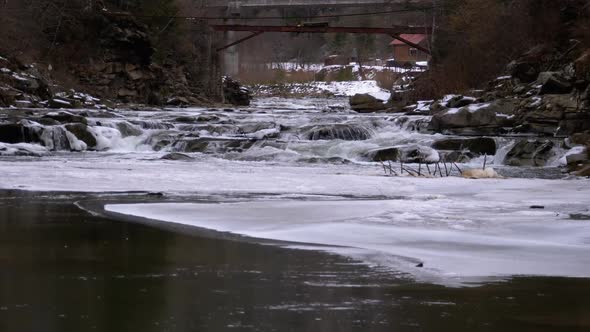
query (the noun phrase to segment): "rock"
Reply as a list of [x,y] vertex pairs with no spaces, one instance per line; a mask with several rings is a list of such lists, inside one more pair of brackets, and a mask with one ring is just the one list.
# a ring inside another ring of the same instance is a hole
[[575,75],[576,80],[590,81],[590,49],[586,49],[579,58],[574,61],[574,65]]
[[543,95],[548,94],[566,94],[570,93],[573,89],[573,85],[557,73],[553,72],[541,72],[538,78],[537,83],[541,84],[541,88],[539,94]]
[[121,97],[133,97],[137,96],[137,91],[125,88],[122,88],[118,90],[118,96]]
[[14,104],[16,97],[18,93],[7,88],[0,86],[0,106],[3,107],[7,107]]
[[538,75],[538,67],[534,64],[526,62],[520,62],[514,61],[508,65],[508,69],[512,77],[518,79],[522,82],[529,83],[534,81]]
[[435,163],[440,161],[440,157],[437,151],[429,147],[417,145],[408,145],[404,146],[398,146],[371,150],[366,153],[367,158],[373,161],[400,161],[406,163]]
[[590,112],[571,112],[569,113],[565,113],[565,118],[559,122],[559,128],[557,132],[557,136],[566,136],[571,135],[577,133],[581,133],[590,130]]
[[197,140],[190,140],[185,142],[186,144],[183,151],[191,153],[198,152],[202,153],[206,151],[209,145],[208,141],[196,139]]
[[505,164],[512,166],[545,166],[550,158],[554,156],[555,154],[553,150],[554,146],[554,142],[547,140],[522,140],[515,145],[506,155]]
[[517,105],[517,101],[509,99],[500,99],[491,103],[479,104],[474,104],[458,109],[450,109],[437,113],[432,118],[428,129],[438,132],[447,131],[462,132],[456,129],[476,128],[475,132],[482,133],[492,133],[503,127],[511,127],[514,123],[514,115]]
[[567,165],[576,165],[580,163],[588,161],[589,159],[588,151],[584,150],[579,153],[575,153],[567,155],[566,158]]
[[160,158],[164,160],[184,161],[190,161],[194,160],[194,158],[182,153],[169,153]]
[[86,125],[87,124],[87,120],[85,117],[78,115],[73,114],[69,112],[61,111],[63,112],[53,113],[47,113],[47,114],[43,116],[43,118],[47,118],[55,120],[60,122],[61,123],[81,123]]
[[586,164],[588,165],[585,165],[575,172],[573,174],[578,176],[585,177],[590,177],[590,164]]
[[449,100],[446,105],[447,108],[459,108],[467,106],[475,102],[475,98],[469,97],[465,97],[460,95],[455,97],[454,97]]
[[337,139],[353,141],[354,140],[366,140],[372,138],[372,132],[363,126],[352,124],[320,124],[322,125],[311,126],[302,128],[305,137],[310,140],[333,140]]
[[12,144],[19,143],[31,143],[40,142],[40,136],[37,130],[31,127],[24,126],[24,125],[19,123],[17,124],[0,124],[0,142],[8,143]]
[[182,123],[193,123],[197,122],[197,119],[195,117],[185,116],[180,116],[175,119],[175,121]]
[[143,132],[135,126],[125,121],[124,121],[116,123],[117,127],[121,133],[122,137],[136,136],[140,136],[144,133]]
[[233,105],[244,106],[249,106],[252,98],[249,90],[241,86],[240,83],[226,76],[223,81],[223,93],[225,102]]
[[127,74],[130,79],[134,81],[139,80],[145,77],[142,71],[140,70],[134,70],[132,71],[128,71]]
[[437,150],[445,150],[460,151],[467,150],[477,155],[495,155],[497,147],[494,139],[486,137],[481,137],[477,138],[471,138],[467,139],[459,138],[447,138],[435,141],[431,147]]
[[395,147],[392,147],[388,148],[382,148],[369,151],[366,155],[367,155],[368,159],[378,162],[381,161],[396,161],[400,160],[400,159],[401,154],[399,148]]
[[216,115],[206,114],[205,114],[197,117],[196,121],[199,122],[215,122],[220,121],[220,117]]
[[477,156],[471,152],[467,151],[448,151],[440,150],[438,151],[441,157],[441,160],[445,162],[464,163],[469,161]]
[[350,97],[349,102],[352,110],[362,113],[369,112],[381,111],[386,109],[387,105],[380,100],[368,94],[357,94]]
[[583,133],[577,133],[568,138],[568,145],[571,147],[578,145],[581,145],[590,146],[590,132],[587,132]]
[[78,140],[82,141],[87,145],[88,149],[95,149],[97,145],[97,141],[95,136],[90,132],[88,130],[88,126],[84,124],[80,123],[71,124],[65,125],[66,130],[73,134]]
[[548,60],[548,58],[552,53],[550,46],[541,44],[532,48],[516,60],[510,63],[507,68],[513,78],[516,78],[525,83],[530,83],[536,80],[540,71],[542,64]]
[[166,103],[167,105],[174,106],[186,106],[190,105],[190,103],[187,98],[181,97],[173,97],[169,99],[168,99]]
[[49,100],[47,106],[50,108],[59,109],[64,108],[69,109],[74,108],[71,102],[66,100],[62,98],[54,98]]

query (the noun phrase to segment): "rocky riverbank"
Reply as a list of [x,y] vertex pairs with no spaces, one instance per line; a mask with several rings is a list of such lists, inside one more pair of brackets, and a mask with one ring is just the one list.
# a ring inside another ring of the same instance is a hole
[[[372,112],[376,111],[411,114],[432,115],[428,128],[430,132],[461,136],[523,137],[507,152],[506,164],[518,166],[545,166],[554,155],[554,147],[558,146],[569,151],[561,162],[574,174],[590,176],[590,49],[584,49],[580,43],[573,41],[571,47],[561,52],[541,45],[532,49],[508,65],[506,75],[489,82],[486,89],[472,91],[467,95],[448,95],[441,99],[411,102],[409,97],[411,91],[399,91],[393,94],[387,105],[383,105],[379,100],[367,95],[359,95],[351,97],[350,102],[352,108],[359,112]],[[473,141],[467,140],[457,141],[453,139],[452,144],[440,143],[444,146],[454,146],[454,152],[465,150],[472,154],[469,148]]]

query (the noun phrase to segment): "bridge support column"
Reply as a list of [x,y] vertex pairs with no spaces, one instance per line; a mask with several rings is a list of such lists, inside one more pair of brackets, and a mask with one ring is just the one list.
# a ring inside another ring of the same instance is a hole
[[[233,46],[223,51],[223,73],[225,76],[236,77],[239,73],[239,55],[238,46]],[[224,34],[224,44],[235,41],[237,33],[232,31],[225,31]]]

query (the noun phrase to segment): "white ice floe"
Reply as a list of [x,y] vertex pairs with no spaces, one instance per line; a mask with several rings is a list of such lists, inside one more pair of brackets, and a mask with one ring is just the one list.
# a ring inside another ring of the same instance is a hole
[[[460,285],[466,282],[476,282],[482,278],[527,275],[590,277],[590,258],[587,254],[590,249],[590,225],[585,221],[568,221],[567,207],[553,208],[546,210],[531,210],[529,206],[507,201],[485,201],[439,195],[416,195],[405,199],[389,200],[292,201],[259,201],[215,204],[189,203],[137,204],[106,205],[107,211],[227,232],[263,239],[334,246],[324,250],[352,257],[373,265],[384,266],[414,275],[417,279],[449,285]],[[417,262],[424,263],[424,268],[416,268]]]
[[14,144],[4,143],[0,142],[0,156],[41,156],[48,153],[48,149],[42,146],[33,144],[25,143],[20,143]]

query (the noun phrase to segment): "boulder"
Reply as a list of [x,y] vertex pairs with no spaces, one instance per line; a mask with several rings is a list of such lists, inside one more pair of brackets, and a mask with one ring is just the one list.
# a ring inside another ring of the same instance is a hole
[[524,61],[513,61],[508,65],[508,69],[512,77],[517,79],[525,83],[529,83],[534,81],[538,75],[538,67],[536,64]]
[[418,145],[406,145],[404,146],[396,146],[371,150],[366,153],[366,158],[367,158],[373,161],[400,161],[406,163],[435,163],[440,161],[440,156],[437,151],[429,147]]
[[438,140],[433,143],[432,148],[437,150],[441,150],[462,151],[467,150],[472,153],[476,155],[495,155],[497,147],[494,139],[487,137],[479,137],[477,138],[446,138]]
[[564,114],[564,119],[559,122],[559,128],[556,134],[560,136],[565,136],[572,135],[576,133],[582,133],[590,130],[590,112],[570,112]]
[[187,116],[180,116],[175,119],[176,122],[185,123],[193,123],[197,122],[197,119],[195,117]]
[[477,128],[476,132],[482,133],[487,132],[493,132],[498,129],[504,127],[511,127],[514,123],[514,115],[517,105],[517,101],[509,99],[501,99],[490,103],[480,104],[473,104],[465,107],[449,109],[438,113],[432,117],[429,129],[437,132],[448,131],[461,132],[456,129]]
[[40,142],[40,137],[38,132],[34,128],[25,126],[19,123],[17,124],[0,124],[0,142],[15,144],[16,143],[25,143]]
[[209,145],[209,142],[204,140],[194,139],[196,140],[190,140],[185,142],[184,151],[187,152],[191,153],[198,152],[202,153],[206,151]]
[[62,111],[63,112],[52,113],[48,113],[42,117],[45,118],[52,119],[60,122],[61,123],[81,123],[86,125],[87,124],[87,120],[85,117],[68,112]]
[[590,81],[590,49],[586,49],[579,58],[574,61],[575,79],[585,81]]
[[532,48],[516,60],[510,63],[507,68],[513,78],[516,78],[525,83],[530,83],[536,80],[543,64],[548,61],[552,53],[551,47],[548,45],[541,44]]
[[572,147],[578,145],[582,145],[589,146],[590,148],[590,132],[586,132],[582,133],[577,133],[568,138],[568,145]]
[[475,102],[475,98],[471,97],[465,97],[460,95],[452,98],[447,102],[446,107],[449,108],[459,108],[467,106],[474,103]]
[[576,165],[580,163],[587,162],[589,158],[588,151],[584,150],[579,152],[580,153],[573,153],[566,156],[566,161],[567,165]]
[[540,72],[537,82],[541,85],[541,88],[539,94],[543,95],[548,94],[566,94],[570,93],[573,89],[573,85],[564,78],[559,74],[554,72]]
[[400,160],[401,154],[399,148],[395,147],[391,147],[387,148],[382,148],[369,151],[366,155],[368,159],[378,162],[381,161],[396,161]]
[[15,100],[16,97],[18,93],[14,91],[11,90],[11,89],[0,86],[0,107],[7,107],[14,104]]
[[233,105],[244,106],[249,106],[252,98],[250,91],[246,88],[241,86],[239,82],[232,79],[226,76],[223,81],[223,94],[225,102]]
[[80,123],[71,124],[65,125],[65,128],[71,133],[75,135],[78,140],[83,141],[87,145],[88,149],[95,149],[97,145],[97,141],[95,136],[88,130],[88,126],[84,124]]
[[191,104],[187,98],[179,96],[177,96],[175,97],[169,98],[166,102],[167,105],[174,106],[187,106]]
[[546,140],[522,140],[513,146],[506,156],[505,164],[512,166],[545,166],[550,158],[552,158],[555,154],[553,150],[555,145],[552,141]]
[[474,158],[477,157],[474,153],[467,151],[440,151],[441,150],[438,151],[441,157],[441,160],[445,162],[464,163],[469,161]]
[[140,129],[133,125],[125,121],[121,121],[123,122],[118,122],[116,125],[122,136],[122,137],[137,136],[141,136],[143,133]]
[[572,174],[583,177],[590,177],[590,164],[587,164],[583,166]]
[[62,98],[53,98],[48,101],[47,107],[51,108],[58,109],[66,108],[64,109],[69,109],[74,108],[74,105],[69,101]]
[[372,132],[364,126],[353,124],[324,124],[320,125],[310,126],[302,128],[305,137],[310,140],[333,140],[337,139],[353,141],[356,140],[366,140],[372,138]]
[[194,158],[182,153],[169,153],[160,158],[164,160],[184,161],[190,161],[194,160]]
[[349,102],[352,110],[362,113],[369,112],[381,111],[386,109],[387,105],[380,100],[368,94],[357,94],[350,97]]

